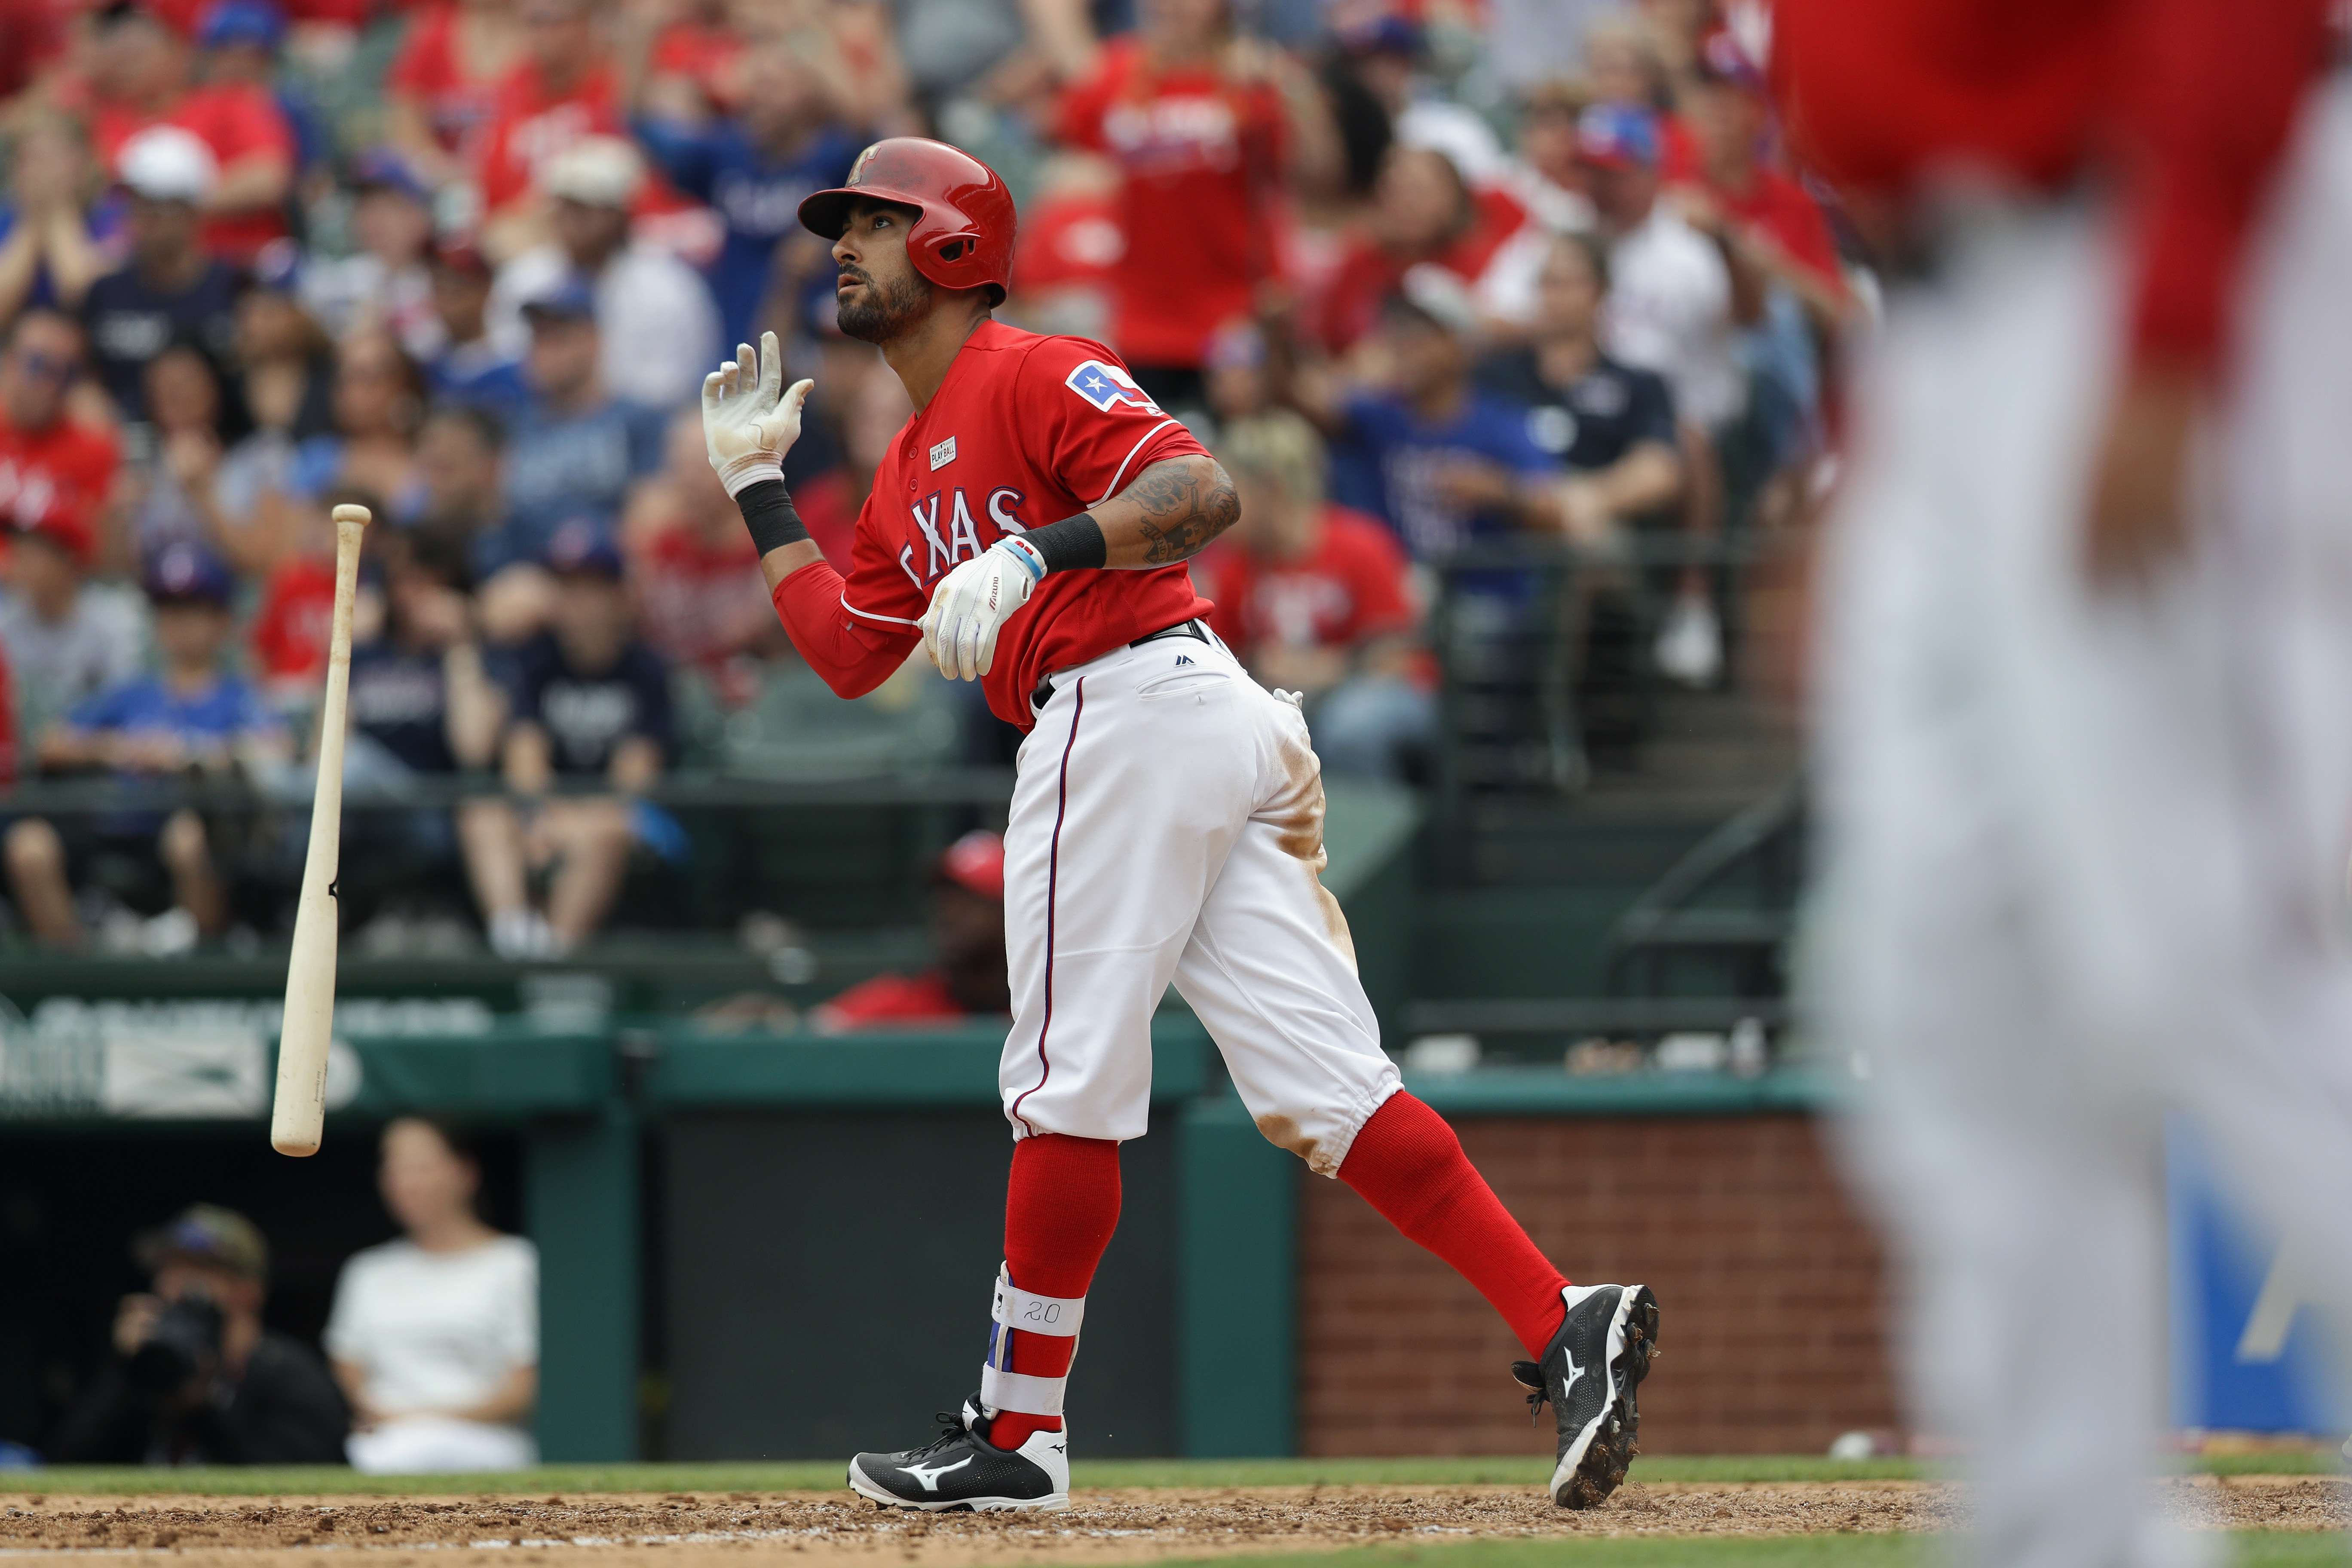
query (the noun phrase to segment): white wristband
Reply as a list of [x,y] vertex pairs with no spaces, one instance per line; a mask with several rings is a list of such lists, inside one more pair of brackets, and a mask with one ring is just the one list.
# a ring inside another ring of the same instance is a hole
[[735,458],[718,470],[718,476],[730,499],[735,499],[753,485],[768,480],[782,481],[783,476],[779,458],[761,451]]

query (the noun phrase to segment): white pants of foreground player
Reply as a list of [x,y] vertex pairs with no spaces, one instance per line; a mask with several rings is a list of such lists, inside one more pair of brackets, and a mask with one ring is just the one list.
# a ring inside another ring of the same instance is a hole
[[539,1458],[532,1436],[519,1428],[437,1415],[392,1417],[367,1430],[352,1433],[346,1441],[346,1454],[353,1468],[369,1474],[431,1474],[513,1470],[535,1467]]
[[1319,1174],[1335,1174],[1360,1125],[1400,1084],[1360,982],[1343,915],[1320,883],[1324,799],[1319,771],[1299,709],[1260,688],[1222,646],[1178,637],[1116,651],[1054,679],[1055,691],[1024,745],[1005,840],[1008,965],[1015,1017],[1000,1068],[1003,1102],[1016,1137],[1049,1132],[1125,1141],[1146,1131],[1151,1068],[1150,1018],[1171,980],[1220,1047],[1240,1097],[1267,1138],[1302,1155]]
[[1826,848],[1810,964],[1825,1040],[1871,1065],[1849,1143],[1856,1175],[1914,1265],[1906,1352],[1916,1421],[1963,1444],[1981,1492],[1972,1553],[2003,1568],[2116,1568],[2196,1560],[2203,1546],[2158,1529],[2141,1478],[2158,1423],[2161,1115],[2188,1110],[2250,1210],[2299,1243],[2336,1300],[2352,1301],[2352,1001],[2344,882],[2352,821],[2352,105],[2316,105],[2253,270],[2233,394],[2200,487],[2194,559],[2147,597],[2094,597],[2077,556],[2095,432],[2116,374],[2126,285],[2107,234],[2082,213],[1984,218],[1939,280],[1895,301],[1881,353],[1853,403],[1867,422],[1823,568],[1820,764]]

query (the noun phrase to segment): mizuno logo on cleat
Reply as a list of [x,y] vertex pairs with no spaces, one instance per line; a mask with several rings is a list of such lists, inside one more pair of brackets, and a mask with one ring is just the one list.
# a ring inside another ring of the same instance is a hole
[[926,1492],[937,1493],[939,1477],[970,1465],[973,1461],[971,1455],[955,1462],[937,1467],[909,1466],[899,1467],[903,1473],[915,1477]]

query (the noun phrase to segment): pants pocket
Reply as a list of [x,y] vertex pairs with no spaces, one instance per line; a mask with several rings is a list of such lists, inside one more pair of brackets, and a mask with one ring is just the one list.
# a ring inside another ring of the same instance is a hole
[[1234,678],[1232,671],[1210,667],[1179,668],[1142,683],[1137,689],[1138,698],[1147,700],[1160,700],[1227,687]]

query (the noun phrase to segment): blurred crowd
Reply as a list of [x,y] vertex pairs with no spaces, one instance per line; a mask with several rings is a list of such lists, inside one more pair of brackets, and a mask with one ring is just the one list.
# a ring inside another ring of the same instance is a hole
[[[1793,507],[1833,425],[1832,347],[1870,297],[1824,209],[1779,154],[1756,16],[1694,0],[15,0],[0,64],[6,199],[0,206],[0,649],[9,667],[0,770],[15,778],[238,774],[301,802],[332,595],[333,505],[372,508],[352,679],[352,798],[396,799],[420,777],[502,773],[503,795],[352,816],[343,864],[441,865],[466,892],[465,922],[510,956],[563,952],[607,921],[632,859],[691,852],[646,786],[682,764],[789,774],[828,744],[903,761],[1005,760],[1003,730],[945,683],[912,677],[872,698],[872,734],[819,725],[737,514],[705,463],[692,394],[732,344],[772,329],[817,390],[787,475],[813,535],[836,561],[908,401],[874,351],[835,329],[828,248],[794,215],[878,136],[929,133],[971,148],[1013,183],[1022,216],[1010,322],[1108,342],[1234,473],[1244,521],[1193,565],[1223,634],[1266,681],[1303,691],[1329,773],[1422,781],[1441,732],[1438,668],[1457,641],[1559,623],[1596,742],[1615,688],[1724,679],[1734,598],[1706,552]],[[279,917],[291,877],[241,893],[254,866],[298,867],[300,822],[131,804],[105,811],[15,811],[0,837],[17,934],[53,947],[171,953]],[[1505,552],[1533,542],[1588,563],[1562,604]]]

